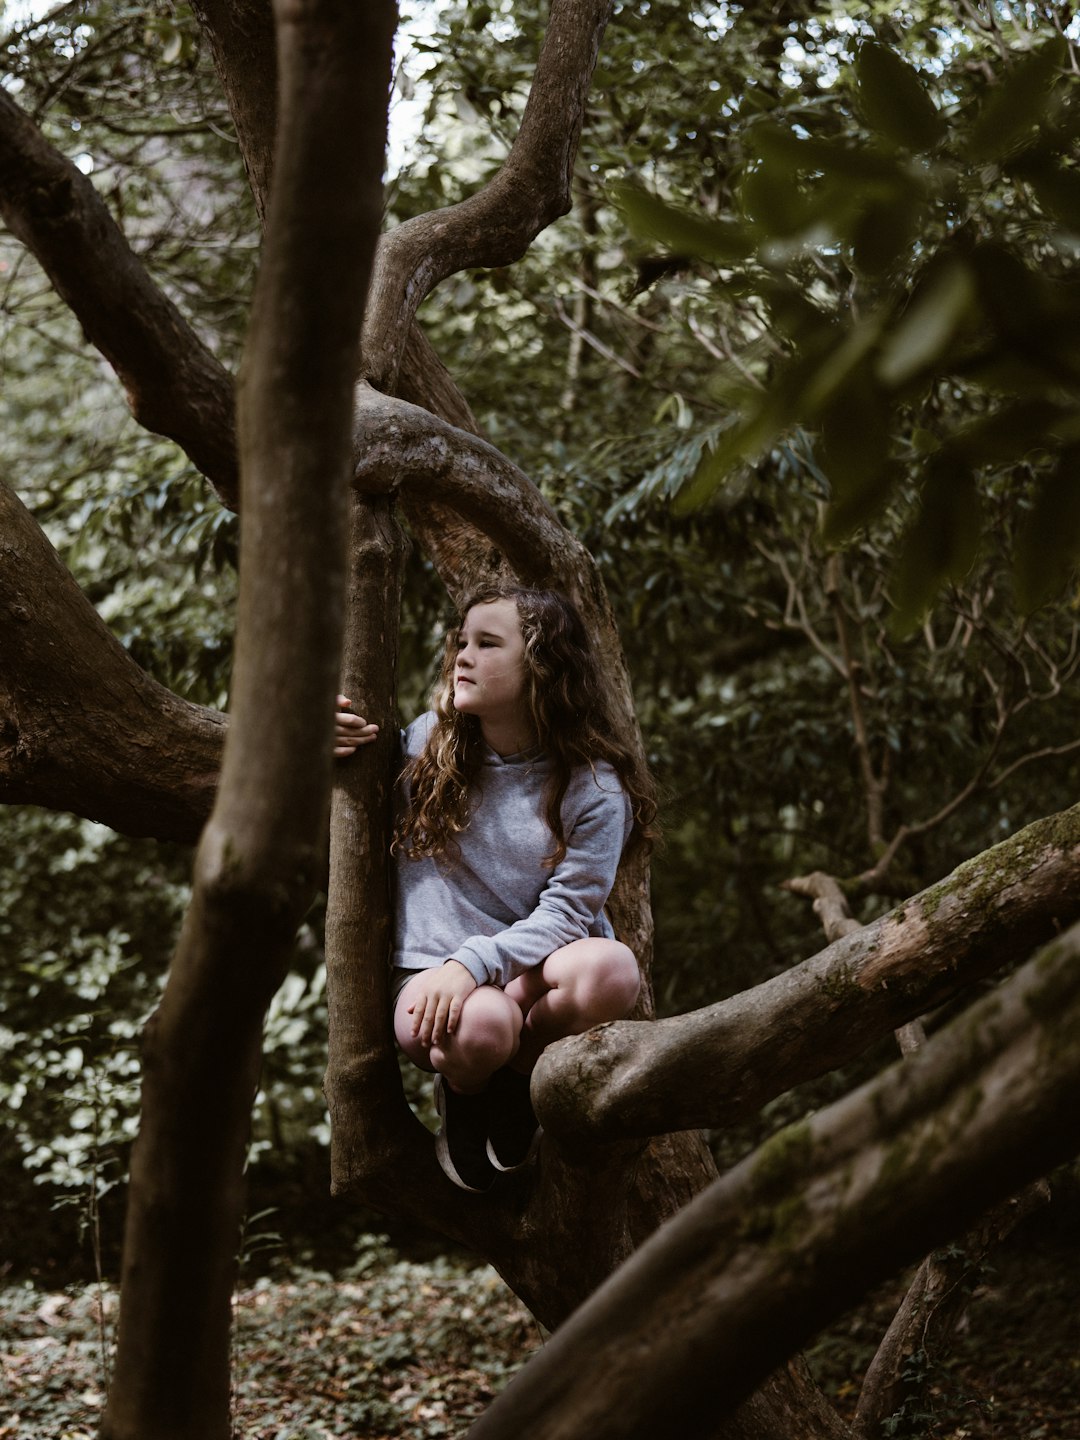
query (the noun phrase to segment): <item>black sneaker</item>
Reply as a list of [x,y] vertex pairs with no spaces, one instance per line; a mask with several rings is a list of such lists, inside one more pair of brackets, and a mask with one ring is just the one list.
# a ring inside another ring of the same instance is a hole
[[453,1090],[441,1074],[436,1074],[434,1088],[434,1099],[442,1125],[436,1140],[436,1156],[443,1171],[458,1188],[477,1193],[488,1191],[496,1177],[496,1172],[487,1156],[486,1145],[488,1110],[488,1092],[466,1095]]
[[490,1112],[488,1126],[487,1157],[497,1171],[507,1172],[519,1169],[531,1159],[539,1143],[541,1132],[530,1098],[530,1076],[503,1067],[493,1074],[486,1093],[490,1096]]

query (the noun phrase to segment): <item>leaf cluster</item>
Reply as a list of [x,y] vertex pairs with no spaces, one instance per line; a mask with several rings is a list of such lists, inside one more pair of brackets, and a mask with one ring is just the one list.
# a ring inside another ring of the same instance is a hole
[[971,569],[983,524],[982,490],[999,478],[1035,478],[1013,554],[1019,608],[1030,612],[1061,588],[1080,550],[1080,492],[1075,475],[1080,449],[1080,287],[1073,264],[1080,230],[1080,178],[1071,160],[1080,123],[1080,98],[1064,37],[1029,35],[1027,49],[997,57],[992,81],[974,78],[967,47],[957,34],[947,65],[917,66],[874,39],[863,40],[830,99],[775,99],[760,113],[738,116],[727,209],[713,215],[625,182],[614,191],[638,239],[711,268],[718,305],[740,310],[773,345],[763,356],[746,346],[744,384],[722,384],[731,419],[708,436],[708,449],[680,491],[680,504],[700,504],[801,426],[828,485],[824,538],[837,544],[882,515],[912,479],[919,485],[919,505],[902,538],[892,586],[899,630],[912,629],[945,583],[962,579]]

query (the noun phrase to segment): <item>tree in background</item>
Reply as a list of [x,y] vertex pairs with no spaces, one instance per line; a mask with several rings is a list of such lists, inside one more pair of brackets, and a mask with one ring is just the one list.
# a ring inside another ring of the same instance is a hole
[[[390,197],[398,222],[379,241],[356,367],[344,687],[385,732],[393,722],[403,516],[452,596],[499,568],[574,592],[589,617],[632,731],[631,695],[596,561],[558,517],[579,518],[624,601],[677,641],[696,592],[729,633],[700,628],[700,666],[672,647],[638,672],[660,682],[642,712],[684,767],[722,791],[744,755],[758,756],[740,797],[767,771],[769,805],[683,808],[675,841],[702,875],[719,814],[725,850],[759,865],[827,846],[855,901],[902,893],[943,872],[935,855],[897,881],[893,864],[974,799],[976,834],[1011,771],[1072,742],[1051,733],[1004,756],[1008,723],[1068,677],[1075,640],[1055,618],[1005,636],[991,575],[953,599],[957,621],[919,651],[919,696],[937,686],[948,655],[978,647],[997,659],[959,681],[956,750],[984,747],[921,823],[924,777],[902,771],[914,731],[900,640],[882,634],[888,524],[841,569],[810,538],[829,485],[858,493],[864,452],[837,460],[838,424],[805,400],[808,377],[849,340],[844,196],[890,199],[899,162],[868,187],[865,154],[838,179],[815,151],[803,229],[836,212],[840,234],[810,241],[767,209],[781,191],[767,161],[793,166],[783,135],[761,155],[747,140],[753,110],[782,120],[784,60],[811,41],[842,56],[843,26],[797,8],[756,25],[722,6],[689,18],[699,46],[672,62],[689,22],[671,6],[621,7],[604,81],[614,103],[578,163],[580,246],[534,239],[570,204],[578,133],[608,6],[554,5],[546,27],[526,9],[449,8],[431,45],[453,57],[433,78],[432,107],[449,87],[480,138],[453,169],[400,178]],[[781,1135],[718,1182],[693,1126],[735,1127],[797,1082],[841,1064],[1075,919],[1076,817],[1071,813],[1031,828],[906,904],[745,994],[680,1018],[612,1027],[546,1056],[535,1087],[547,1134],[539,1166],[499,1196],[467,1199],[441,1183],[428,1135],[408,1111],[386,1028],[385,848],[393,762],[348,765],[335,786],[327,931],[335,1188],[438,1228],[490,1258],[546,1325],[557,1326],[664,1220],[670,1220],[477,1427],[485,1435],[588,1425],[601,1435],[654,1432],[661,1414],[691,1435],[838,1434],[843,1427],[797,1369],[782,1373],[735,1414],[734,1407],[825,1320],[881,1275],[1075,1150],[1075,1026],[1068,973],[1074,938],[963,1018],[871,1088]],[[252,1032],[281,968],[207,961],[187,1019],[176,1021],[191,920],[148,1048],[144,1130],[133,1168],[120,1368],[110,1433],[224,1434],[221,1338],[246,1118],[255,1085]],[[110,637],[13,494],[7,495],[3,587],[3,795],[102,819],[121,832],[195,839],[217,784],[223,720],[153,682]],[[7,95],[1,96],[3,215],[122,382],[138,422],[176,442],[229,506],[239,503],[229,338],[208,345],[186,319],[235,321],[243,255],[220,259],[218,298],[179,265],[199,304],[182,308],[169,254],[135,254],[111,212],[139,231],[122,183],[97,190]],[[199,48],[212,54],[260,221],[267,213],[277,106],[270,6],[197,4],[191,19],[169,7],[112,15],[76,5],[45,31],[23,78],[46,125],[104,126],[115,149],[131,141],[108,104],[151,78],[124,56],[123,36],[149,16],[183,73],[196,124],[181,174],[215,175],[219,124]],[[720,253],[717,222],[684,223],[674,247],[671,209],[622,199],[668,248],[637,261],[638,301],[611,287],[611,170],[658,168],[670,156],[675,194],[712,206],[739,235]],[[798,841],[820,798],[803,757],[835,750],[842,704],[865,825]],[[199,1078],[236,1105],[205,1104],[158,1143],[157,1073],[201,1033],[221,1062]],[[418,302],[439,284],[454,298],[431,328],[447,356],[490,342],[476,388],[489,394],[481,426],[415,322]],[[654,493],[702,492],[724,463],[751,458],[744,430],[756,422],[761,457],[708,516],[651,511]],[[160,490],[184,544],[230,529],[193,489],[192,473]],[[627,874],[616,898],[618,926],[648,963],[650,932],[643,875]],[[297,600],[267,561],[252,561],[273,593],[248,612],[269,656],[275,636],[265,618]],[[606,515],[566,478],[587,461],[592,477],[618,474],[623,491]],[[771,431],[730,384],[732,367],[756,390],[785,397]],[[790,762],[783,749],[793,641],[806,656]],[[603,408],[588,403],[592,353],[622,363]],[[237,811],[257,846],[279,832],[250,791]],[[265,282],[311,321],[296,265]],[[881,266],[900,293],[922,258],[914,242]],[[563,374],[535,362],[544,335],[570,336]],[[166,1221],[194,1247],[169,1257],[141,1220]],[[833,126],[856,123],[849,108],[789,89]],[[720,718],[736,730],[728,763],[701,751]],[[246,701],[291,715],[289,676]],[[777,962],[794,958],[759,903],[754,922]],[[312,403],[283,406],[297,436],[321,414]],[[209,228],[220,200],[205,178],[192,189]],[[701,1344],[723,1347],[724,1377],[697,1367]],[[739,827],[769,807],[777,823],[745,844]],[[301,891],[273,915],[276,941],[296,920]],[[510,450],[550,483],[551,504],[506,456]],[[538,388],[505,384],[525,351]],[[862,414],[840,383],[824,397],[843,414]],[[223,923],[250,922],[244,900],[224,897]],[[556,441],[541,465],[529,410]],[[184,140],[163,104],[154,139]],[[910,422],[860,429],[866,449]],[[659,392],[650,426],[633,419],[647,390]],[[954,549],[925,580],[961,573]],[[282,723],[283,749],[318,749]],[[653,118],[662,96],[672,109],[668,141]],[[718,278],[738,300],[732,315],[717,307]],[[776,334],[792,341],[797,385]],[[672,570],[703,582],[676,590]],[[817,430],[782,438],[800,418]]]

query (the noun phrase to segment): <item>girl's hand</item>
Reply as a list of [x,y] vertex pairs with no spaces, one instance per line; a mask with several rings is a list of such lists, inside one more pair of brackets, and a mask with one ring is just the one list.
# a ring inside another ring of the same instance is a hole
[[377,738],[379,729],[377,724],[368,722],[362,717],[355,714],[349,709],[351,702],[347,697],[339,694],[336,699],[337,710],[335,716],[334,741],[333,756],[340,758],[352,755],[357,747],[372,742]]
[[466,968],[455,960],[448,960],[441,965],[424,972],[422,980],[414,985],[412,1002],[407,1011],[413,1016],[412,1033],[426,1049],[432,1044],[439,1045],[456,1030],[464,998],[477,988],[477,982]]

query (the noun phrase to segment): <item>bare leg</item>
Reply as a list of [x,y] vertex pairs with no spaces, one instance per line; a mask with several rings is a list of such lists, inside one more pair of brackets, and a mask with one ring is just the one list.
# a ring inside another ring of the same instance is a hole
[[640,976],[634,953],[619,941],[593,938],[576,941],[554,952],[543,964],[511,981],[503,992],[525,1016],[518,1047],[510,1068],[528,1073],[545,1047],[556,1039],[583,1032],[600,1023],[623,1018],[631,1011],[640,990]]
[[464,1094],[476,1093],[484,1089],[491,1074],[506,1064],[517,1051],[523,1016],[519,1007],[504,991],[493,985],[480,986],[465,997],[455,1032],[439,1045],[425,1046],[412,1032],[412,1017],[409,1012],[411,982],[402,989],[395,1007],[394,1023],[396,1040],[404,1052],[419,1068],[441,1072],[454,1090]]

